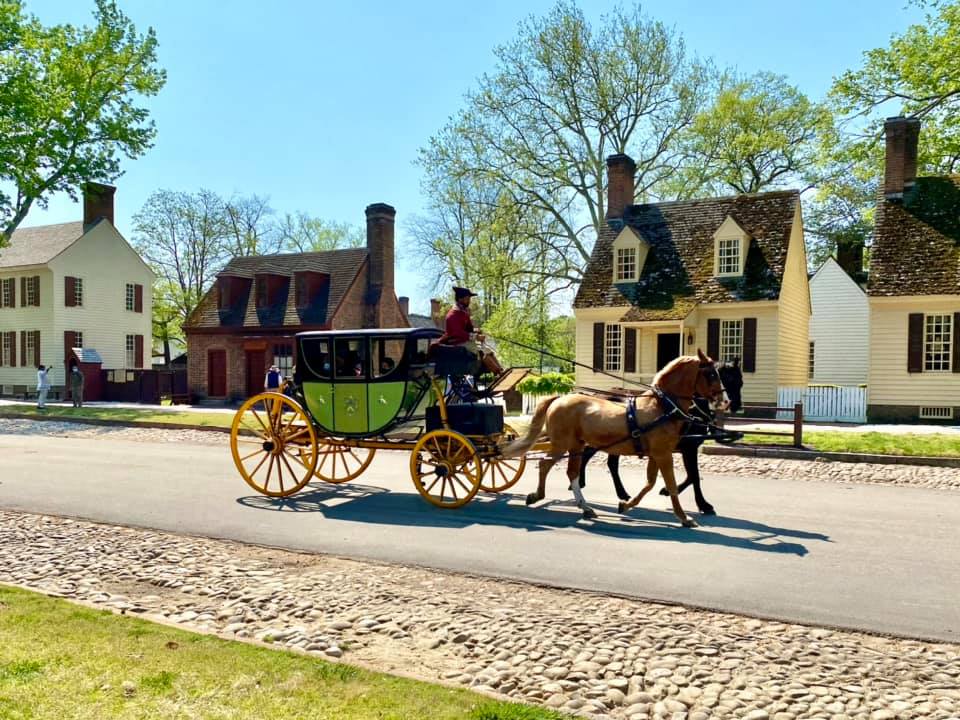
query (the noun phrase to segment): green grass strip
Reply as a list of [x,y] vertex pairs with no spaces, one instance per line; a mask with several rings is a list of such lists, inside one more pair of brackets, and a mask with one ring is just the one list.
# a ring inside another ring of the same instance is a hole
[[396,677],[301,655],[189,632],[81,606],[18,589],[0,586],[0,718],[7,720],[91,720],[148,718],[287,719],[387,720],[434,719],[499,720],[559,720],[565,716],[546,709],[491,700],[469,691]]
[[112,420],[131,424],[146,423],[181,424],[199,427],[231,427],[234,415],[230,413],[217,413],[193,411],[163,411],[147,408],[141,409],[105,407],[89,407],[79,408],[51,406],[44,410],[38,410],[35,406],[21,405],[9,405],[0,407],[0,417],[11,414],[26,415],[34,417],[47,417],[79,419]]

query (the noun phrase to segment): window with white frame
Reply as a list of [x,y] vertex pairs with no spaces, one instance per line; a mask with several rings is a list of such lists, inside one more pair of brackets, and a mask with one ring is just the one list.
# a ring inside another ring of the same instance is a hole
[[74,347],[80,348],[84,348],[83,341],[83,335],[82,331],[73,331],[74,335]]
[[285,377],[292,375],[293,357],[293,350],[291,345],[285,344],[273,346],[274,354],[273,364],[277,366],[282,376]]
[[28,364],[34,361],[36,357],[36,344],[35,344],[37,333],[31,332],[26,332],[24,336],[25,340],[24,344],[25,348],[25,354]]
[[741,274],[740,262],[741,256],[741,238],[727,238],[718,240],[717,270],[717,275],[737,275]]
[[926,315],[925,320],[924,371],[951,371],[952,331],[952,315],[944,315]]
[[126,310],[131,311],[135,311],[135,285],[127,282],[126,287]]
[[616,324],[606,324],[605,329],[604,358],[604,369],[607,371],[620,372],[622,364],[622,329],[620,325]]
[[743,320],[722,320],[720,330],[720,362],[731,362],[736,358],[742,358],[743,336]]
[[14,296],[15,278],[11,278],[0,281],[0,293],[3,293],[0,297],[0,307],[14,307]]
[[25,297],[25,304],[28,306],[33,306],[38,304],[39,286],[39,278],[34,277],[32,278],[28,278],[25,285],[26,290]]
[[126,368],[136,368],[136,344],[134,335],[126,335],[125,347],[126,361]]
[[808,361],[808,378],[812,379],[814,377],[815,367],[815,342],[810,340],[809,344]]
[[75,302],[75,307],[83,307],[83,282],[82,278],[74,278]]
[[2,342],[2,347],[0,347],[0,352],[2,352],[0,365],[11,366],[15,366],[15,361],[13,343],[13,334],[8,332],[2,332],[0,335],[0,342]]
[[616,281],[632,281],[637,279],[637,261],[638,249],[635,247],[622,247],[617,249],[616,256]]

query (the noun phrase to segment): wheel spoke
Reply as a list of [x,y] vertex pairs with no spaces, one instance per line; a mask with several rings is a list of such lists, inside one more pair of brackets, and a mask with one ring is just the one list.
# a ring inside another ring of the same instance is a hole
[[269,484],[274,463],[275,457],[271,452],[270,456],[270,460],[268,464],[266,480],[263,486],[264,490],[268,489]]
[[[258,449],[245,456],[240,458],[240,462],[243,462],[259,453],[264,452],[262,448],[263,447],[258,447]],[[262,445],[259,442],[258,446]]]
[[442,476],[436,475],[432,483],[427,487],[424,488],[429,495],[433,489]]
[[275,456],[276,460],[276,464],[280,488],[280,492],[283,493],[285,492],[284,481],[282,469],[282,464],[280,460],[279,461],[279,456]]
[[443,502],[445,498],[446,494],[446,487],[447,481],[445,475],[440,476],[442,481],[440,495],[440,501]]
[[249,472],[249,476],[252,480],[256,474],[258,472],[270,455],[270,454],[264,451],[264,456],[256,466],[253,471]]
[[253,415],[257,421],[260,425],[266,435],[263,437],[267,438],[272,437],[272,433],[270,428],[264,423],[257,412],[255,407],[251,406],[250,410]]
[[[293,460],[300,463],[305,469],[309,468],[310,460],[311,460],[310,456],[304,457],[304,455],[294,456],[285,448],[283,451],[284,456]],[[296,473],[291,469],[291,473],[296,477]],[[288,466],[289,468],[289,461]]]
[[298,430],[293,434],[285,438],[285,442],[290,442],[304,435],[309,436],[309,428],[303,427]]
[[466,484],[462,478],[458,475],[453,475],[451,480],[455,480],[458,483],[465,494],[469,494],[472,489],[470,485]]
[[285,451],[279,456],[283,462],[286,466],[292,478],[295,485],[298,484],[298,480],[297,475],[294,471],[288,460]]
[[450,490],[454,501],[458,501],[458,498],[454,481],[457,477],[455,474],[450,477]]

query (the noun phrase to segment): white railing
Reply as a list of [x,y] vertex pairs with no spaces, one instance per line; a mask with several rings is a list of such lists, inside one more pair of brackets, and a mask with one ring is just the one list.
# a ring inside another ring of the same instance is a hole
[[806,387],[780,387],[778,393],[778,406],[790,406],[796,403],[802,403],[805,421],[862,423],[867,421],[867,387],[848,386],[810,386]]
[[557,395],[536,395],[522,394],[522,413],[526,415],[533,415],[538,405],[543,401],[555,396]]

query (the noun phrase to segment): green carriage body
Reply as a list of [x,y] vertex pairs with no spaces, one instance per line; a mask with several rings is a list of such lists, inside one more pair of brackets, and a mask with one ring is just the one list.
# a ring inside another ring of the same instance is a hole
[[429,346],[442,335],[440,330],[432,328],[356,330],[305,332],[297,335],[297,367],[295,383],[300,389],[306,409],[320,430],[332,436],[358,438],[379,436],[399,425],[409,421],[422,411],[431,385],[430,375],[427,371]]

